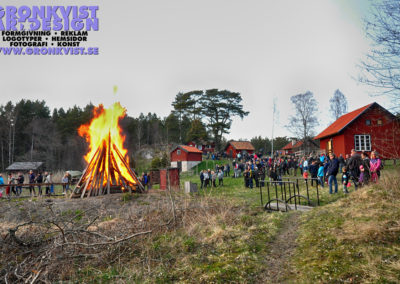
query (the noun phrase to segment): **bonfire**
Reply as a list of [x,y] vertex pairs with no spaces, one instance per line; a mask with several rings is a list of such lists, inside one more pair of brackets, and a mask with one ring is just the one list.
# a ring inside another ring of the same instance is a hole
[[126,116],[126,110],[118,103],[116,103],[106,110],[102,104],[94,108],[94,117],[89,124],[83,125],[78,130],[79,135],[85,138],[89,145],[89,152],[83,157],[88,164],[74,190],[71,196],[72,198],[76,197],[95,196],[118,192],[131,191],[142,191],[143,187],[133,171],[129,166],[128,152],[124,147],[125,136],[122,133],[119,123],[122,118]]

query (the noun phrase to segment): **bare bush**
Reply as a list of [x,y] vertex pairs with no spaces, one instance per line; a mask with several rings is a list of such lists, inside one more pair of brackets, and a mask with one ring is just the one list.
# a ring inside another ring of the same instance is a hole
[[74,279],[77,270],[76,262],[83,267],[88,266],[106,268],[120,262],[133,262],[137,268],[151,274],[151,269],[161,261],[163,256],[158,256],[148,249],[154,236],[184,227],[190,232],[194,232],[199,224],[211,225],[218,222],[221,218],[227,222],[236,222],[232,212],[242,210],[226,204],[221,206],[221,201],[216,201],[208,197],[192,198],[171,193],[166,195],[128,196],[118,195],[82,200],[71,200],[26,202],[16,211],[16,204],[9,203],[0,210],[6,212],[18,212],[5,221],[0,229],[0,252],[1,262],[0,280],[9,283],[22,282],[29,283],[42,282],[47,283],[62,280]]

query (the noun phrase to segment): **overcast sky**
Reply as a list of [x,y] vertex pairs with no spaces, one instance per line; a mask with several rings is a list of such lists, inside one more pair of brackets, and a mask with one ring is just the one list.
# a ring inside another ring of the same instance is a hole
[[[359,72],[356,65],[369,49],[369,42],[364,36],[362,18],[368,14],[369,1],[365,0],[216,0],[199,0],[88,1],[34,1],[22,0],[17,5],[99,5],[100,31],[90,33],[86,47],[100,47],[100,56],[0,56],[0,77],[1,93],[0,104],[21,99],[44,99],[51,108],[83,106],[88,103],[109,105],[115,101],[120,101],[130,116],[151,112],[163,117],[171,113],[171,103],[178,92],[213,88],[226,89],[241,93],[245,110],[250,111],[250,115],[242,120],[235,119],[227,139],[250,138],[258,135],[271,137],[272,129],[272,101],[276,96],[279,114],[274,136],[290,135],[285,126],[292,109],[289,97],[311,90],[319,102],[320,131],[332,121],[329,112],[329,99],[338,88],[348,97],[350,111],[374,101],[389,107],[383,98],[370,97],[371,90],[353,79]],[[16,1],[3,0],[1,6],[16,5]],[[119,86],[117,96],[113,95],[113,85]]]

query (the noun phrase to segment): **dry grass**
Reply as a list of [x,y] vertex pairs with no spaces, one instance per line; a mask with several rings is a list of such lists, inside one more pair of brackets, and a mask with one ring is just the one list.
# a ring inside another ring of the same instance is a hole
[[[50,205],[44,200],[30,202],[29,200],[7,203],[10,217],[1,216],[3,239],[0,239],[0,255],[1,259],[0,279],[6,279],[10,282],[21,282],[36,276],[37,271],[41,271],[38,280],[54,282],[63,281],[143,283],[188,282],[204,283],[215,282],[252,282],[265,268],[263,264],[264,256],[268,250],[266,244],[274,238],[282,222],[285,218],[285,214],[267,214],[260,209],[237,205],[234,201],[207,196],[189,196],[178,194],[155,193],[146,195],[135,195],[132,199],[119,195],[83,200],[54,200]],[[147,231],[152,232],[122,242],[112,243],[137,233]],[[15,232],[16,239],[10,235],[10,230],[22,224]],[[18,244],[19,240],[28,245]],[[90,246],[93,242],[101,245]]]

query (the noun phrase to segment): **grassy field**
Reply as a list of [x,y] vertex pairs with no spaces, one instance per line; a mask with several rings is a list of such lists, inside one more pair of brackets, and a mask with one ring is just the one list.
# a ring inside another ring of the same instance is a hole
[[[200,190],[199,194],[212,196],[216,196],[222,198],[230,198],[241,204],[246,204],[255,207],[261,207],[260,188],[255,187],[255,182],[253,189],[246,188],[244,185],[244,180],[243,176],[236,178],[232,178],[233,171],[231,171],[231,177],[224,177],[223,186],[218,186],[218,180],[216,181],[217,187],[213,188],[208,188],[205,190]],[[284,176],[284,181],[288,178],[297,185],[297,181],[293,178],[299,178],[298,183],[300,195],[307,196],[307,187],[308,185],[309,191],[308,195],[312,205],[317,205],[317,189],[315,185],[311,186],[310,180],[307,181],[307,186],[305,181],[298,174],[297,177],[289,176]],[[337,194],[329,194],[329,189],[327,184],[324,188],[318,187],[318,192],[320,201],[320,205],[328,204],[337,200],[345,196],[341,190],[340,181],[340,176],[338,173],[339,190]],[[188,173],[181,175],[181,187],[184,188],[184,182],[189,181],[195,183],[200,187],[200,180],[199,175],[187,174]],[[267,186],[262,187],[263,201],[263,207],[268,200],[267,195]],[[284,189],[278,186],[277,190],[279,199],[283,195]],[[274,188],[270,188],[270,193],[271,199],[275,197],[275,193]],[[300,202],[306,206],[307,202],[303,197]],[[289,196],[289,190],[287,186],[286,189],[287,199]],[[206,168],[204,162],[199,166],[202,168]],[[292,187],[290,192],[293,192]],[[267,177],[266,180],[270,180]]]
[[[99,254],[90,259],[86,257],[59,263],[56,267],[63,267],[63,273],[59,275],[57,270],[51,271],[53,280],[92,283],[176,283],[259,283],[280,282],[269,277],[271,270],[285,273],[282,279],[290,283],[396,283],[400,277],[400,174],[398,166],[386,164],[381,183],[344,194],[339,190],[338,194],[329,195],[327,187],[320,189],[321,205],[305,213],[267,213],[262,207],[259,188],[245,189],[243,178],[224,177],[224,185],[206,189],[189,195],[183,193],[154,190],[147,194],[123,195],[112,199],[113,207],[103,212],[110,204],[92,207],[102,213],[96,222],[84,215],[77,222],[80,226],[89,223],[100,236],[107,235],[116,240],[126,234],[125,227],[134,232],[153,229],[151,234],[99,250]],[[271,266],[289,231],[295,232],[291,246],[283,248],[293,250],[294,255],[290,254],[281,256],[277,267]],[[64,204],[64,209],[74,206],[73,212],[85,212],[78,204],[86,204],[84,200],[74,200]],[[194,173],[181,175],[181,182],[190,181],[200,184],[199,175]],[[17,205],[25,211],[20,217],[29,216],[24,201],[34,207],[36,203],[28,200],[19,200]],[[220,164],[228,161],[208,161],[199,165],[198,169],[214,168],[216,163]],[[305,184],[303,180],[299,184],[301,194],[305,195]],[[315,186],[309,198],[315,203]],[[91,249],[79,253],[84,255],[94,253]],[[62,187],[57,187],[56,192],[60,191]]]

